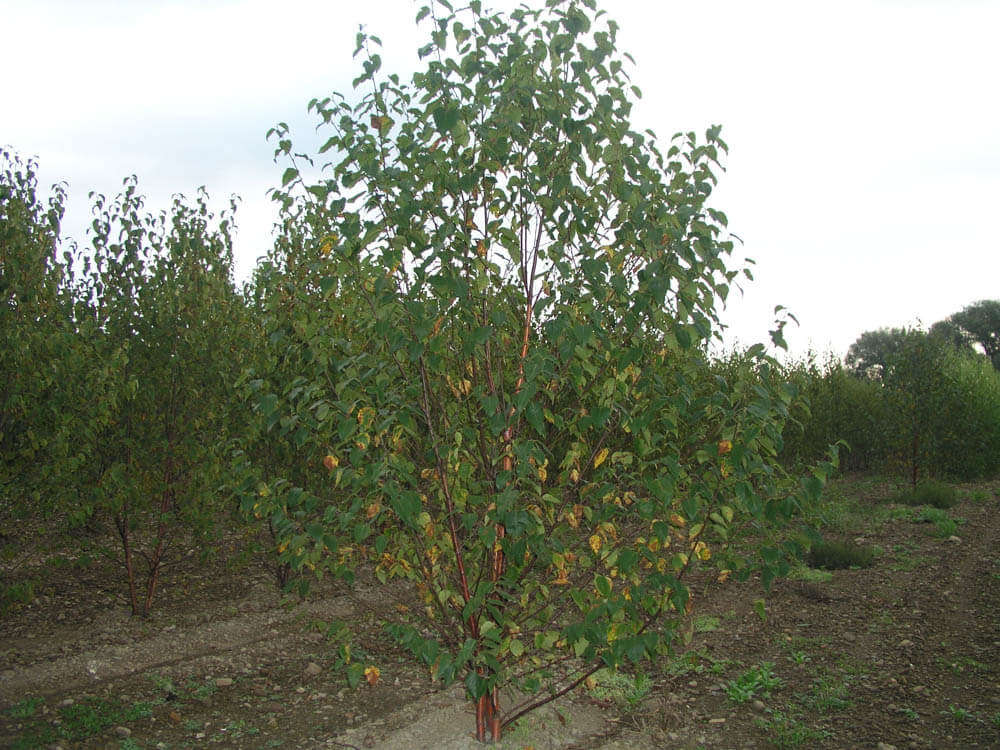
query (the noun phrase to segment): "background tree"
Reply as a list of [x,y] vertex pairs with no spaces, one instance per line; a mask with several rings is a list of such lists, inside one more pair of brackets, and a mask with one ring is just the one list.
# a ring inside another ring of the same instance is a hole
[[47,468],[45,455],[55,437],[49,410],[60,379],[51,364],[61,356],[66,343],[68,314],[64,287],[67,275],[57,252],[65,192],[58,184],[47,201],[39,194],[35,162],[22,160],[15,154],[3,149],[0,153],[0,326],[4,339],[0,352],[0,501],[6,510],[25,510],[31,505],[24,502],[24,496],[37,500],[42,496],[38,485]]
[[222,476],[229,434],[240,425],[231,388],[244,364],[246,310],[232,284],[231,211],[223,214],[216,228],[203,191],[192,206],[177,196],[169,214],[147,215],[133,177],[125,182],[125,190],[111,203],[95,195],[92,248],[74,258],[80,270],[73,281],[73,350],[56,363],[60,373],[58,401],[62,453],[54,463],[50,484],[53,501],[74,520],[112,521],[120,543],[119,553],[128,585],[128,598],[133,615],[149,614],[161,573],[177,551],[171,545],[193,531],[204,540],[219,527]]
[[933,333],[936,327],[939,331],[949,330],[957,334],[969,343],[978,344],[989,359],[995,369],[1000,370],[1000,300],[983,300],[970,305],[931,328]]
[[905,347],[907,338],[911,333],[908,329],[894,328],[883,328],[864,332],[850,346],[844,361],[851,372],[860,377],[881,380],[887,376],[891,364]]

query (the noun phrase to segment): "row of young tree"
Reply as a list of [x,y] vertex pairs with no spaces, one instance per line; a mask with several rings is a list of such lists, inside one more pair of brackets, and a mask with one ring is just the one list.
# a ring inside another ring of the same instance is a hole
[[988,300],[975,303],[924,330],[913,328],[880,329],[863,333],[850,348],[844,362],[831,358],[821,363],[810,357],[789,367],[788,376],[802,383],[810,403],[810,416],[786,434],[788,459],[806,459],[826,440],[844,439],[851,450],[843,456],[843,469],[903,475],[915,486],[919,480],[933,477],[965,481],[996,476],[1000,471],[1000,301]]
[[[348,579],[363,565],[381,579],[409,579],[422,606],[390,630],[439,680],[464,680],[480,740],[607,667],[668,654],[694,601],[688,582],[694,573],[774,579],[802,549],[781,529],[805,522],[836,462],[836,441],[848,439],[852,464],[903,454],[877,446],[857,421],[885,419],[863,397],[912,415],[914,430],[904,433],[922,472],[952,471],[948,462],[928,463],[947,444],[940,417],[944,383],[981,372],[955,353],[946,368],[925,366],[930,338],[907,333],[907,352],[872,379],[848,374],[841,366],[782,368],[762,344],[720,360],[706,354],[720,333],[716,312],[742,273],[731,268],[726,216],[707,204],[725,146],[718,128],[675,136],[664,154],[653,135],[629,127],[633,88],[615,48],[616,27],[592,3],[548,1],[543,8],[496,15],[475,2],[457,13],[440,0],[420,10],[417,20],[431,25],[426,68],[407,83],[380,72],[377,37],[358,35],[359,96],[316,99],[309,105],[330,135],[322,151],[336,160],[311,180],[283,125],[271,132],[289,166],[274,196],[282,209],[273,248],[241,291],[232,279],[233,209],[214,217],[204,194],[149,215],[132,178],[114,201],[95,195],[89,246],[58,249],[64,192],[40,196],[33,164],[5,151],[0,196],[0,315],[6,343],[0,355],[0,499],[7,522],[27,516],[114,530],[133,614],[148,615],[163,567],[192,535],[208,550],[222,533],[259,528],[284,582],[329,573]],[[502,708],[498,690],[512,685],[527,699]],[[346,644],[340,655],[350,680],[363,675]]]

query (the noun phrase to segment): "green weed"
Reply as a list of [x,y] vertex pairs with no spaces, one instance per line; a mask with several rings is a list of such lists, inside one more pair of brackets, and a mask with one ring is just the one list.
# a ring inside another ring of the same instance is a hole
[[956,722],[963,722],[972,717],[971,712],[965,709],[957,707],[952,704],[949,704],[947,714]]
[[750,668],[743,672],[737,679],[729,681],[725,688],[726,696],[734,703],[744,703],[753,699],[758,695],[768,696],[772,690],[782,685],[780,678],[773,674],[774,662],[762,662],[758,667]]

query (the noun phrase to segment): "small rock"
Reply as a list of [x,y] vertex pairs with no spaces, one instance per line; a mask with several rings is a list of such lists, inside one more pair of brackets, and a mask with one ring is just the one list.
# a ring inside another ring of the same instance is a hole
[[727,721],[726,720],[725,718],[720,717],[718,718],[713,718],[709,720],[710,725],[711,724],[723,724]]
[[883,742],[879,742],[876,746],[876,750],[896,750],[896,746]]
[[321,674],[323,670],[319,665],[314,662],[310,662],[306,667],[304,671],[305,675],[313,676]]
[[900,641],[898,645],[901,648],[911,648],[914,646],[914,642],[908,639],[903,639],[905,640]]
[[764,712],[766,709],[766,705],[760,699],[755,699],[752,704],[753,709],[759,712]]
[[127,738],[131,736],[132,732],[130,728],[122,726],[117,726],[113,731],[116,736],[120,738]]
[[842,634],[842,638],[846,641],[852,643],[857,641],[857,636],[850,632],[846,632]]
[[284,708],[283,704],[275,701],[272,701],[263,703],[260,707],[260,710],[265,713],[280,713]]
[[693,688],[697,688],[698,684],[697,680],[692,680],[688,683],[688,687]]
[[225,687],[232,686],[235,681],[231,678],[222,677],[215,680],[215,685],[218,687]]

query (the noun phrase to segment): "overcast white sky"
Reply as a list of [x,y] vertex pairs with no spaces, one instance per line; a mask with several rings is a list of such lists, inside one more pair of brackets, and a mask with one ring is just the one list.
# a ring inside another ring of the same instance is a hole
[[[633,80],[645,93],[635,112],[636,129],[651,128],[662,138],[720,123],[731,151],[713,204],[728,214],[731,230],[744,240],[743,253],[756,260],[756,281],[731,299],[725,316],[731,341],[747,344],[766,339],[775,304],[790,308],[802,325],[785,331],[793,352],[830,350],[841,356],[863,330],[935,321],[979,299],[1000,298],[1000,3],[993,0],[855,0],[778,2],[734,0],[604,0],[600,5],[621,24],[620,48],[636,57]],[[236,251],[239,275],[244,278],[267,248],[275,213],[264,193],[281,179],[264,132],[280,120],[290,123],[297,147],[315,142],[306,102],[335,90],[347,93],[358,70],[351,57],[359,23],[384,40],[384,70],[409,77],[426,30],[414,25],[417,0],[182,0],[0,0],[6,74],[0,102],[0,143],[39,160],[43,184],[66,180],[71,196],[63,233],[85,242],[91,190],[114,196],[124,176],[135,173],[152,209],[166,207],[173,192],[191,195],[204,184],[220,207],[232,192],[242,196]],[[513,8],[511,0],[486,0],[486,6]]]

